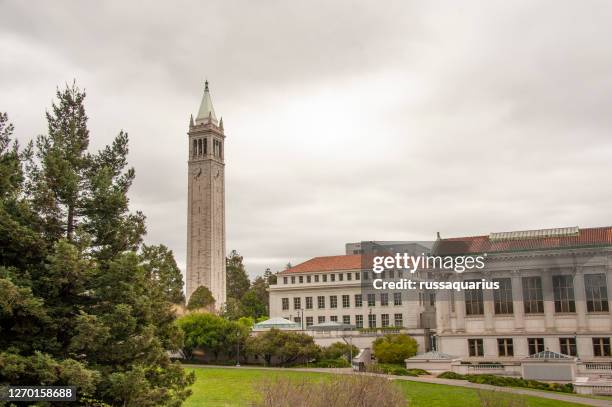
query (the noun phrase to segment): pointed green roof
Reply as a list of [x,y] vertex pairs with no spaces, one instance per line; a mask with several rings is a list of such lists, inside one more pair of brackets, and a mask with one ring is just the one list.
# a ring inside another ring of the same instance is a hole
[[208,81],[205,81],[205,87],[204,92],[201,104],[198,113],[196,117],[196,124],[199,124],[203,122],[207,122],[210,116],[212,123],[217,124],[218,122],[216,117],[209,90]]

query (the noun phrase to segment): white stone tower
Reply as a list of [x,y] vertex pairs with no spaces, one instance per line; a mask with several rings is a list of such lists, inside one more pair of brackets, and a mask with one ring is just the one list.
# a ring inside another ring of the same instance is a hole
[[223,119],[218,121],[213,107],[207,80],[202,100],[195,122],[191,115],[188,134],[189,144],[188,175],[188,205],[186,294],[187,300],[199,286],[208,286],[215,299],[215,306],[218,310],[226,301],[225,224],[224,139]]

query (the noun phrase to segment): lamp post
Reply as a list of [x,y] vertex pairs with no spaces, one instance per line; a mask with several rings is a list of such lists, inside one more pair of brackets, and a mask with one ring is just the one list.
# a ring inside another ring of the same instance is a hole
[[240,367],[239,359],[240,357],[240,340],[241,334],[239,330],[237,333],[237,356],[236,367]]

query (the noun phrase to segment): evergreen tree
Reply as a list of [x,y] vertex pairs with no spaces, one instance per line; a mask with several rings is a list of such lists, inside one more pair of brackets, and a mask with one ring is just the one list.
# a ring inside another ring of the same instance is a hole
[[[0,380],[14,384],[76,385],[83,405],[97,400],[113,405],[136,406],[178,406],[189,394],[188,385],[194,381],[193,375],[186,375],[179,364],[170,362],[166,352],[181,348],[182,334],[174,322],[173,303],[180,302],[182,281],[171,252],[163,246],[144,247],[138,252],[145,230],[144,215],[129,211],[127,193],[136,173],[127,166],[128,136],[122,131],[109,146],[94,154],[87,152],[89,134],[84,106],[85,93],[73,85],[57,93],[57,99],[48,115],[48,134],[37,138],[35,160],[28,147],[20,153],[17,146],[9,148],[12,129],[4,115],[0,115],[0,174],[9,174],[0,183],[0,374]],[[24,160],[28,160],[27,171],[23,170]]]
[[215,299],[211,292],[207,287],[203,286],[199,286],[192,294],[189,299],[186,309],[193,310],[204,308],[213,308],[215,303]]
[[227,297],[240,300],[249,288],[250,282],[243,263],[243,257],[238,254],[236,250],[232,250],[231,254],[226,259],[226,277]]

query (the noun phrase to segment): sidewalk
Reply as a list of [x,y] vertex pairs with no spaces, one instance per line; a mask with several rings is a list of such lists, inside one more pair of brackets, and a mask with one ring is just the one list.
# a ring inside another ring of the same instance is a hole
[[[358,373],[360,374],[383,377],[396,380],[402,380],[426,383],[446,385],[460,387],[486,390],[531,396],[597,407],[610,407],[612,404],[612,400],[598,399],[578,396],[566,393],[541,391],[528,389],[509,387],[502,387],[490,385],[473,383],[463,380],[440,379],[435,377],[424,377],[400,376],[370,373]],[[353,374],[352,368],[289,368],[273,367],[243,366],[239,367],[231,366],[199,365],[187,365],[191,367],[239,369],[272,370],[310,372],[341,374]]]

